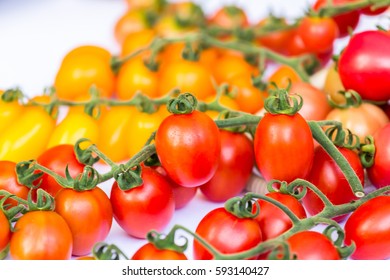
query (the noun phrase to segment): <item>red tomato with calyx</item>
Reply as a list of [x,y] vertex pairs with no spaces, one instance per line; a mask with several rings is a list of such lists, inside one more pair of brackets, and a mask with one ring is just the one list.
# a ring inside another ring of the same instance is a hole
[[350,257],[354,259],[375,260],[387,259],[390,258],[390,241],[389,237],[390,233],[390,196],[379,196],[369,200],[355,210],[348,219],[344,227],[345,233],[345,242],[347,246],[354,242],[356,246],[355,250]]
[[10,255],[12,259],[17,260],[65,260],[71,258],[73,243],[72,234],[70,229],[66,222],[58,213],[50,211],[33,211],[25,214],[16,222],[13,235],[12,235],[10,243]]
[[11,231],[10,224],[6,216],[3,212],[4,211],[0,210],[0,260],[4,258],[6,249],[10,241],[11,237]]
[[373,185],[377,188],[381,188],[390,185],[390,124],[387,125],[375,133],[374,136],[375,151],[374,162],[373,166],[367,169],[367,174],[369,179]]
[[[333,19],[336,23],[338,27],[339,31],[339,38],[347,36],[349,33],[349,29],[354,30],[358,24],[360,16],[360,15],[359,11],[355,10],[356,11],[352,11],[341,14],[333,17]],[[314,10],[317,11],[321,8],[325,7],[329,3],[328,0],[317,0],[313,7]],[[357,1],[355,0],[333,0],[331,5],[337,6]]]
[[63,189],[58,192],[55,198],[55,211],[63,217],[69,226],[73,237],[73,246],[72,255],[76,256],[80,256],[89,254],[96,243],[105,240],[109,233],[112,225],[113,213],[111,203],[105,192],[98,187],[96,187],[91,190],[82,191],[78,191],[71,189]]
[[219,129],[213,120],[206,114],[195,110],[189,114],[172,115],[164,119],[157,131],[155,139],[157,154],[162,165],[171,179],[178,184],[187,187],[197,187],[209,181],[215,173],[217,169],[221,150],[220,135]]
[[[356,198],[349,184],[341,170],[336,163],[320,145],[315,151],[313,164],[307,180],[316,186],[333,204],[337,205],[350,202],[356,199]],[[339,151],[346,159],[358,177],[363,186],[364,184],[364,169],[356,152],[346,148],[338,147]],[[322,200],[312,191],[309,190],[303,199],[303,203],[308,213],[312,215],[315,215],[321,211],[324,207]],[[345,215],[334,218],[339,221],[345,218],[347,216]]]
[[338,64],[338,69],[342,83],[347,90],[352,89],[359,93],[362,99],[376,101],[387,101],[390,97],[390,56],[387,47],[390,43],[390,35],[381,31],[365,31],[352,36],[347,46],[341,54]]
[[282,181],[290,182],[298,178],[304,179],[308,175],[313,161],[314,151],[314,144],[310,128],[302,116],[298,113],[291,116],[282,114],[274,115],[267,112],[259,123],[256,130],[254,141],[255,158],[259,170],[263,176],[268,181],[274,179]]
[[[58,145],[47,150],[37,158],[37,162],[61,176],[64,177],[66,176],[65,171],[67,166],[70,174],[73,178],[83,172],[85,166],[78,161],[74,152],[74,146],[69,144],[61,144],[63,145]],[[62,186],[57,183],[54,178],[49,175],[44,173],[42,177],[37,180],[41,180],[41,183],[39,187],[45,190],[51,195],[55,197],[58,192],[62,189]]]
[[170,179],[165,170],[162,166],[159,166],[155,168],[157,172],[164,176],[167,181],[168,181],[172,188],[174,200],[175,202],[175,209],[180,209],[184,207],[191,201],[192,201],[196,194],[198,189],[197,187],[191,188],[184,187],[180,185],[177,184]]
[[173,250],[167,249],[160,249],[156,248],[153,244],[149,243],[147,243],[137,250],[131,258],[133,260],[187,260],[187,257],[182,253],[177,252]]
[[170,221],[173,215],[175,206],[171,187],[166,179],[156,171],[148,167],[142,167],[142,173],[141,177],[143,181],[142,185],[126,191],[121,190],[115,181],[111,189],[110,200],[112,205],[115,220],[124,231],[131,236],[138,238],[145,238],[150,230],[162,231]]
[[337,25],[333,19],[329,18],[309,17],[305,17],[300,23],[297,32],[301,38],[308,52],[321,53],[325,52],[332,49],[334,41],[337,39],[339,33]]
[[244,189],[253,169],[254,163],[254,158],[253,143],[245,134],[232,132],[224,130],[220,130],[221,140],[221,154],[217,171],[211,179],[211,180],[199,187],[201,191],[210,201],[220,202],[224,201],[241,193]]
[[[217,208],[208,213],[199,223],[196,229],[196,233],[211,245],[222,253],[236,253],[248,250],[258,245],[262,240],[262,235],[259,224],[254,219],[248,218],[239,218],[225,210],[224,208]],[[193,248],[194,254],[194,259],[201,260],[213,259],[213,255],[199,243],[195,239]]]
[[290,237],[286,240],[289,245],[291,254],[294,254],[298,260],[340,260],[340,256],[336,248],[331,241],[324,235],[318,232],[310,231],[303,231],[295,234]]
[[[255,219],[259,223],[263,236],[263,240],[271,239],[277,237],[292,227],[292,223],[290,218],[279,208],[271,203],[261,199],[258,200],[260,209],[259,214]],[[301,219],[306,218],[306,213],[304,208],[299,200],[292,196],[287,194],[283,194],[278,192],[266,193],[267,197],[274,199],[279,202],[288,207],[297,217]],[[254,203],[253,212],[256,212],[257,207]]]
[[[9,161],[0,161],[0,190],[4,190],[21,198],[26,200],[28,195],[29,189],[28,187],[18,184],[17,177],[15,169],[16,167],[16,163]],[[7,199],[4,203],[5,205],[8,204],[15,206],[19,203],[12,199]],[[0,195],[0,200],[2,197]]]

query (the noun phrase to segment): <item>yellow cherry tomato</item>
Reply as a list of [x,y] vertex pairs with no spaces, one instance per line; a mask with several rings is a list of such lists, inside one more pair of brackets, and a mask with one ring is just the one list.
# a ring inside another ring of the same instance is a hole
[[137,153],[139,152],[146,143],[152,133],[156,131],[164,118],[169,115],[163,105],[158,111],[152,114],[137,111],[130,119],[128,122],[125,130],[126,132],[127,149],[129,158],[133,157]]
[[0,131],[2,132],[12,124],[13,124],[14,120],[19,117],[23,110],[23,106],[18,103],[20,102],[16,101],[8,102],[2,101],[1,97],[3,93],[4,92],[0,90]]
[[345,96],[339,92],[341,91],[345,91],[345,89],[341,81],[341,79],[334,65],[331,65],[328,70],[327,73],[323,90],[329,96],[331,100],[337,104],[344,104],[345,102]]
[[6,160],[16,162],[26,160],[35,159],[46,150],[47,144],[54,129],[55,125],[55,120],[45,111],[41,107],[29,106],[24,108],[24,113],[20,115],[20,117],[13,120],[10,127],[1,133],[0,138],[0,160]]
[[[84,138],[89,139],[92,143],[97,144],[99,134],[97,121],[93,118],[85,113],[76,111],[70,111],[66,116],[55,128],[50,138],[47,148],[50,148],[62,144],[69,144],[74,145],[79,139]],[[85,143],[86,147],[90,144]]]
[[127,144],[126,131],[127,125],[131,117],[135,114],[137,109],[131,106],[119,106],[117,107],[111,107],[98,122],[99,126],[99,133],[101,136],[98,140],[97,147],[112,160],[115,162],[126,160],[128,158],[128,154],[126,148]]

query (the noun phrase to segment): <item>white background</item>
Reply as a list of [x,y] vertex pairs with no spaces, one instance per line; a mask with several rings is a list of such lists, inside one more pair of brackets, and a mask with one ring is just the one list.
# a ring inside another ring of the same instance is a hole
[[[0,88],[5,89],[18,86],[29,96],[40,94],[45,87],[52,85],[55,76],[63,56],[74,47],[85,44],[93,44],[103,46],[115,54],[119,48],[114,39],[113,30],[115,22],[126,10],[125,0],[7,0],[0,0]],[[206,13],[210,14],[223,4],[234,3],[246,9],[251,21],[255,22],[264,17],[270,9],[277,15],[284,15],[290,18],[301,16],[307,4],[314,1],[296,0],[249,0],[233,1],[197,0],[205,9]],[[175,224],[180,223],[193,231],[202,217],[211,210],[222,205],[206,201],[202,195],[198,195],[186,208],[176,211],[173,219],[166,229],[170,229]],[[112,230],[106,242],[118,244],[130,257],[145,241],[128,237],[114,221]],[[380,23],[378,19],[370,19],[364,18],[359,26],[359,30],[373,28],[375,24]],[[109,191],[113,181],[109,181],[101,186],[105,191]],[[338,42],[336,49],[338,52],[345,44],[345,40]],[[192,249],[190,245],[186,255],[192,259]],[[383,17],[382,22],[388,23]]]

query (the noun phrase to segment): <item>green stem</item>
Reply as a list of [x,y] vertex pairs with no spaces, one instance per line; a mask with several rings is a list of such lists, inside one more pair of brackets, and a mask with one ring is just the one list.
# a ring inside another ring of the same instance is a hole
[[70,186],[68,180],[55,172],[38,163],[39,162],[34,162],[34,165],[35,169],[43,172],[47,174],[52,177],[55,181],[63,187],[66,188],[70,188],[73,186]]
[[219,120],[215,120],[215,122],[219,128],[223,128],[230,127],[248,125],[257,125],[261,119],[261,117],[260,116],[256,116],[249,114],[243,113],[239,113],[241,114],[237,117]]
[[119,166],[114,162],[106,155],[95,146],[97,145],[92,145],[88,147],[89,150],[93,152],[100,158],[105,162],[112,168],[115,168]]
[[379,0],[374,2],[373,0],[360,0],[362,1],[347,2],[341,5],[327,5],[319,9],[318,13],[322,16],[333,17],[338,15],[347,13],[353,11],[360,10],[360,9],[368,7],[375,4],[375,7],[379,8],[382,7],[389,6],[390,4],[390,0]]

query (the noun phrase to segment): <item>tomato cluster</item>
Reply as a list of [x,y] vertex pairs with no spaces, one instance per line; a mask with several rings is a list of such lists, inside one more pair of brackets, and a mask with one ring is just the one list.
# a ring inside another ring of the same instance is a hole
[[[0,92],[0,209],[0,256],[15,259],[70,259],[94,254],[93,259],[116,258],[116,254],[102,254],[98,247],[109,235],[114,221],[130,237],[149,241],[132,254],[131,259],[189,259],[184,250],[188,244],[180,246],[175,243],[175,232],[182,229],[193,236],[193,259],[220,259],[229,258],[254,259],[277,258],[300,259],[386,259],[390,257],[389,232],[390,126],[387,108],[367,101],[382,102],[390,101],[390,62],[386,51],[390,36],[388,31],[374,30],[353,34],[335,65],[330,63],[335,41],[353,31],[361,17],[384,13],[387,7],[368,6],[353,9],[354,0],[334,0],[334,7],[328,6],[327,1],[317,0],[309,13],[296,22],[270,16],[254,24],[250,23],[244,10],[234,6],[226,6],[207,16],[199,6],[191,2],[172,3],[156,0],[141,1],[127,0],[129,9],[115,23],[114,35],[120,47],[118,57],[99,46],[86,45],[75,48],[65,55],[54,80],[51,94],[34,97],[24,105],[19,89]],[[165,231],[176,210],[187,206],[199,194],[203,199],[226,204],[206,214],[197,224],[195,233],[176,225],[166,237],[156,233]],[[253,174],[258,173],[267,184],[266,194],[244,193]],[[324,86],[318,87],[311,84],[308,75],[320,69],[325,72]],[[323,233],[311,230],[318,222],[330,225]],[[114,179],[106,192],[100,186],[110,178]],[[103,166],[109,173],[99,174],[93,166]],[[363,187],[369,184],[376,188],[372,193]],[[333,229],[341,236],[346,238],[332,238]],[[272,61],[281,62],[269,71]],[[351,7],[347,12],[336,8]]]

